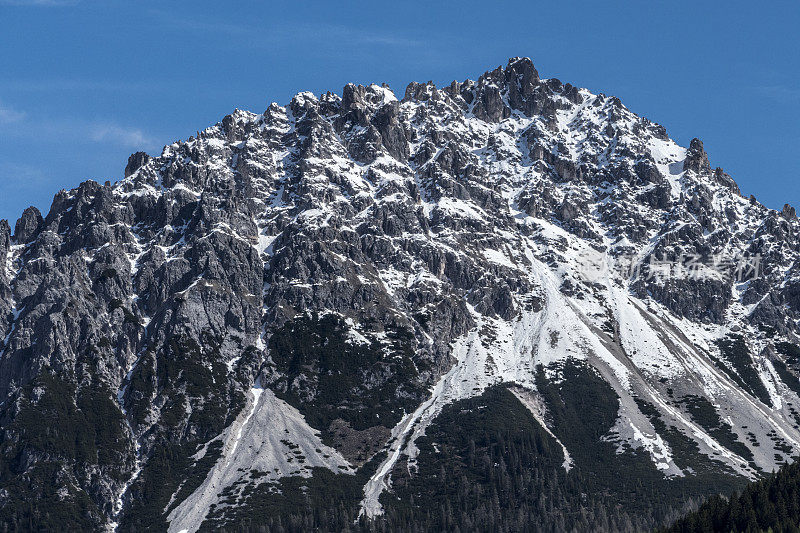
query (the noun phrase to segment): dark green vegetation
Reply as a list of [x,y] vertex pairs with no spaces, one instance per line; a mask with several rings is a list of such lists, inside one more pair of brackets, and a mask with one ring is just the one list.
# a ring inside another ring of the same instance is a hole
[[742,488],[744,480],[724,473],[676,429],[669,433],[683,464],[698,474],[667,481],[643,451],[627,449],[618,454],[618,443],[606,439],[617,418],[619,402],[613,390],[597,373],[582,364],[569,363],[560,370],[564,379],[557,384],[546,379],[540,368],[538,387],[548,407],[556,436],[569,448],[575,466],[568,472],[563,467],[564,457],[559,443],[548,434],[506,386],[491,387],[480,396],[448,404],[417,442],[420,453],[412,466],[403,461],[392,471],[392,489],[381,496],[386,515],[374,522],[356,521],[363,485],[383,457],[382,453],[352,476],[317,469],[311,479],[286,478],[275,484],[249,485],[231,493],[230,503],[237,502],[238,509],[219,507],[211,512],[203,528],[208,530],[249,531],[363,530],[368,531],[642,531],[667,524],[698,504],[708,494]]
[[[215,338],[206,337],[202,348],[190,339],[174,338],[169,341],[158,358],[161,364],[155,365],[156,356],[151,352],[146,353],[139,362],[131,376],[129,389],[136,392],[126,394],[125,405],[135,423],[140,423],[150,404],[161,405],[159,420],[150,431],[154,438],[153,444],[143,452],[149,456],[147,464],[128,491],[129,509],[121,520],[119,531],[157,531],[166,529],[166,516],[171,509],[167,507],[173,494],[179,494],[174,501],[179,502],[194,491],[202,482],[220,454],[221,441],[211,441],[232,422],[244,406],[244,395],[229,377],[227,369],[220,359]],[[191,458],[205,443],[209,443],[204,456],[196,461]],[[245,351],[244,358],[251,352]]]
[[722,420],[711,402],[705,398],[699,396],[691,395],[683,398],[682,401],[693,420],[706,430],[715,440],[733,452],[749,461],[752,461],[753,455],[749,448],[739,441],[731,426]]
[[601,377],[584,365],[570,362],[561,369],[563,380],[558,384],[546,379],[540,368],[537,386],[546,403],[556,436],[569,450],[575,465],[568,473],[562,466],[562,449],[508,390],[498,386],[475,398],[461,401],[445,408],[420,441],[416,475],[403,477],[404,464],[394,471],[394,495],[386,495],[387,524],[402,529],[455,530],[612,531],[639,531],[667,523],[708,494],[722,487],[732,490],[744,482],[713,469],[708,458],[698,462],[685,437],[675,430],[674,440],[688,450],[684,458],[699,474],[667,481],[643,451],[627,449],[617,454],[618,444],[605,439],[616,421],[619,403],[615,393]]
[[800,367],[800,347],[794,344],[787,342],[781,342],[776,344],[776,348],[778,352],[784,355],[788,364],[794,367]]
[[750,484],[739,494],[734,493],[730,498],[715,496],[711,497],[696,511],[683,518],[666,530],[671,533],[742,532],[800,532],[800,462],[783,467],[775,474],[764,479]]
[[[79,390],[70,382],[45,369],[15,398],[8,399],[0,409],[4,429],[0,446],[0,478],[3,482],[1,498],[5,500],[0,508],[0,522],[5,530],[15,531],[40,530],[90,530],[100,527],[93,517],[97,517],[103,504],[110,506],[110,502],[94,501],[80,486],[87,484],[94,467],[106,472],[115,479],[121,480],[132,453],[126,446],[124,420],[109,391],[98,382]],[[28,466],[35,459],[34,467]]]
[[[685,471],[692,471],[698,476],[698,480],[703,480],[706,484],[702,488],[704,492],[712,492],[718,487],[731,487],[732,471],[722,462],[715,460],[700,452],[700,449],[696,442],[688,437],[676,428],[665,423],[659,411],[650,403],[641,399],[635,399],[642,413],[646,415],[656,430],[668,444],[672,452],[674,461],[677,466]],[[719,423],[714,427],[722,427]]]
[[784,384],[797,394],[800,395],[800,380],[797,375],[791,372],[785,363],[775,359],[772,363]]
[[[392,473],[392,488],[381,496],[386,515],[373,522],[357,519],[363,486],[386,455],[381,452],[352,475],[316,468],[310,478],[288,477],[274,483],[257,483],[263,473],[251,472],[250,481],[228,488],[221,503],[210,510],[202,530],[253,531],[409,531],[428,530],[639,531],[668,524],[710,494],[734,492],[745,484],[741,478],[726,473],[722,465],[700,453],[696,444],[661,418],[657,410],[643,399],[637,403],[672,449],[676,464],[693,475],[667,480],[642,450],[628,448],[611,438],[620,403],[613,389],[592,368],[571,361],[558,368],[559,379],[553,381],[539,368],[536,386],[547,408],[554,434],[570,451],[574,466],[565,471],[562,448],[506,386],[495,386],[477,397],[447,405],[417,443],[419,454],[414,463],[400,462]],[[78,389],[46,371],[28,387],[20,400],[0,408],[0,416],[10,421],[0,452],[2,472],[11,504],[3,506],[2,522],[15,531],[41,526],[52,529],[91,530],[100,527],[91,517],[100,515],[99,503],[81,489],[70,489],[64,498],[55,492],[59,486],[72,486],[60,466],[70,464],[72,477],[86,476],[93,465],[108,469],[121,482],[133,462],[132,450],[125,448],[127,425],[111,393],[99,383]],[[144,423],[148,405],[158,405],[158,420],[151,430],[153,441],[142,451],[150,459],[128,492],[129,510],[121,518],[120,531],[164,531],[171,497],[178,503],[197,489],[220,454],[221,441],[213,441],[242,409],[245,400],[218,356],[215,339],[208,337],[201,346],[183,338],[173,338],[157,352],[145,352],[129,380],[124,404],[133,425]],[[401,332],[390,333],[388,343],[359,343],[348,340],[346,324],[333,317],[304,317],[289,324],[271,339],[270,352],[289,373],[282,396],[300,407],[313,427],[323,428],[339,417],[359,430],[377,422],[393,425],[403,411],[416,407],[426,392],[411,385],[416,374],[408,337]],[[706,399],[691,396],[682,400],[692,418],[732,451],[750,458],[749,453]],[[22,476],[22,464],[32,453],[46,456]],[[206,443],[205,454],[198,460],[191,458]],[[47,456],[52,449],[60,450],[60,456]]]
[[797,373],[800,372],[800,349],[797,345],[786,342],[782,342],[775,345],[776,350],[785,357],[785,362],[776,359],[772,361],[775,368],[781,378],[787,386],[797,394],[800,395],[800,380]]
[[772,406],[768,391],[754,367],[752,358],[744,339],[741,335],[733,334],[716,342],[727,363],[714,358],[717,365],[725,371],[738,385],[768,406]]
[[414,361],[411,334],[403,329],[387,331],[388,345],[377,341],[363,344],[348,337],[348,329],[342,318],[331,314],[320,316],[301,316],[289,322],[271,336],[269,346],[273,363],[282,370],[282,376],[269,384],[277,395],[301,411],[311,426],[323,430],[323,435],[334,419],[343,419],[358,431],[380,424],[391,428],[401,419],[404,410],[411,411],[423,400],[428,391],[417,381],[420,361]]
[[800,395],[800,379],[798,379],[797,375],[792,373],[783,361],[774,360],[771,365],[774,366],[776,371],[785,385],[795,392],[795,394]]
[[[363,486],[384,458],[386,454],[378,454],[354,475],[338,474],[324,468],[314,468],[312,478],[303,478],[299,476],[282,478],[278,483],[250,484],[241,488],[241,494],[234,494],[238,487],[229,490],[227,503],[237,503],[236,507],[226,508],[224,504],[211,509],[199,531],[304,531],[319,530],[323,531],[370,530],[376,525],[363,521],[357,524],[359,504],[363,496]],[[251,478],[258,479],[258,473],[251,472]]]
[[[797,345],[786,342],[780,342],[775,345],[776,350],[785,357],[783,361],[777,358],[772,359],[772,363],[774,368],[785,385],[796,394],[800,397],[800,355],[800,349]],[[790,412],[794,418],[796,423],[795,428],[800,430],[800,412],[791,402],[787,402]]]

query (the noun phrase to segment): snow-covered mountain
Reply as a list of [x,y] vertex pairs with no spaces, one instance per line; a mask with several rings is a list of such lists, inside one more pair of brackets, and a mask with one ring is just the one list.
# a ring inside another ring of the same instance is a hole
[[[561,528],[636,529],[662,523],[681,509],[677,498],[698,498],[756,478],[800,453],[799,224],[791,207],[777,213],[742,195],[722,168],[712,169],[699,139],[682,148],[668,137],[664,128],[630,111],[617,99],[539,76],[530,59],[514,58],[506,66],[445,88],[412,82],[401,100],[387,87],[346,85],[341,95],[300,93],[285,107],[272,103],[262,115],[238,110],[196,136],[167,146],[158,158],[134,153],[118,183],[89,182],[57,194],[46,218],[30,207],[13,228],[0,222],[0,327],[4,336],[0,366],[0,518],[11,529],[28,527],[188,531],[226,527],[234,529],[372,528],[407,529],[433,524],[485,526],[518,513],[525,524],[558,516]],[[470,508],[474,487],[527,486],[529,473],[561,498],[544,504],[533,491],[487,492]],[[454,472],[451,499],[455,511],[426,491]]]

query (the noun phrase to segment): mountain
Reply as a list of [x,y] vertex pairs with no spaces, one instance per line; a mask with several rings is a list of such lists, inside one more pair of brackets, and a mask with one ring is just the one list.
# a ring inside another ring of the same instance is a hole
[[699,510],[678,521],[668,531],[677,533],[682,532],[721,531],[727,532],[750,531],[795,532],[800,528],[800,463],[794,463],[780,469],[774,476],[749,484],[741,494],[735,494],[728,499],[717,496],[711,498],[702,505]]
[[776,212],[741,194],[731,176],[711,165],[699,139],[682,148],[660,126],[627,110],[618,99],[539,76],[530,59],[514,58],[505,66],[445,88],[412,82],[400,101],[388,87],[347,85],[340,95],[299,93],[284,107],[272,103],[262,115],[238,110],[192,138],[168,145],[158,157],[136,152],[115,184],[89,181],[56,195],[46,217],[29,207],[13,227],[0,222],[0,331],[0,521],[6,530],[48,529],[141,531],[358,529],[373,530],[477,529],[638,530],[667,524],[711,494],[733,491],[779,467],[800,453],[800,245],[794,208]]

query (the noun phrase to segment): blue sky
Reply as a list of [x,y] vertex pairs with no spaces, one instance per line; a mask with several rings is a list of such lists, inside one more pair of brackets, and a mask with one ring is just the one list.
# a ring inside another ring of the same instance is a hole
[[738,181],[744,194],[753,194],[771,208],[800,203],[800,37],[800,2],[613,2],[303,2],[251,2],[72,0],[0,0],[0,217],[14,222],[24,208],[34,204],[46,214],[55,192],[89,179],[120,179],[128,154],[139,149],[158,154],[162,146],[214,123],[236,107],[262,112],[272,100],[283,103],[302,90],[340,92],[344,83],[386,82],[401,95],[408,82],[433,80],[438,85],[473,77],[518,55],[532,58],[541,75],[620,97],[628,108],[666,126],[669,134],[685,146],[695,135],[703,140],[713,165],[723,167]]

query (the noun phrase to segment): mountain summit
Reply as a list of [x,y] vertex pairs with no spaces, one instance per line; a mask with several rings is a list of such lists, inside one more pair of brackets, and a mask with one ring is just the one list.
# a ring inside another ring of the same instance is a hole
[[742,195],[732,178],[711,164],[699,139],[682,148],[658,125],[629,111],[618,99],[541,77],[529,59],[513,58],[507,65],[444,88],[412,82],[401,100],[386,86],[346,85],[341,95],[298,93],[286,107],[272,103],[262,115],[238,110],[190,139],[167,145],[159,157],[133,153],[119,182],[103,185],[90,181],[56,195],[47,217],[30,207],[13,227],[0,221],[0,331],[0,521],[9,529],[170,530],[390,530],[459,529],[636,530],[665,524],[706,495],[739,487],[800,454],[799,224],[791,207],[777,213]]

